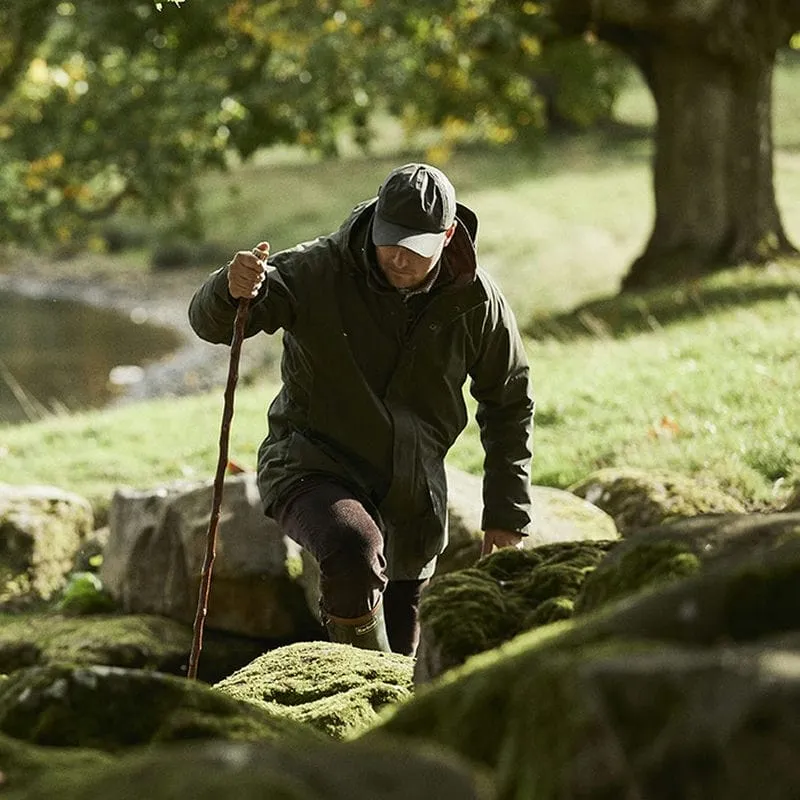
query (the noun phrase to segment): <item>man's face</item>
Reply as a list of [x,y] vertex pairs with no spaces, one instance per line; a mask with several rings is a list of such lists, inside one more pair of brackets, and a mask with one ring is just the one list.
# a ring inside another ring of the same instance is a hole
[[399,289],[412,289],[422,284],[441,256],[442,247],[431,257],[424,257],[404,247],[396,245],[376,246],[377,260],[382,271],[392,286]]

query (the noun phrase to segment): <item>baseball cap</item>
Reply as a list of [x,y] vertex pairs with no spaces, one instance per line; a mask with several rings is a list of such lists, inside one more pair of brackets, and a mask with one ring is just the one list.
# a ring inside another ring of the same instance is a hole
[[432,257],[444,240],[446,231],[450,228],[455,220],[456,210],[455,188],[442,171],[429,165],[418,163],[410,163],[397,168],[388,175],[379,191],[373,223],[372,238],[377,246],[396,245],[403,246],[424,257]]

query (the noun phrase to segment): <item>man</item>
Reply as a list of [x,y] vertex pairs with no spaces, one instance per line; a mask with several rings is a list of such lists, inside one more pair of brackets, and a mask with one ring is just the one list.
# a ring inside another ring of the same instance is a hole
[[453,186],[443,172],[426,164],[407,164],[389,173],[375,198],[356,207],[337,232],[270,257],[268,242],[237,253],[228,265],[212,274],[191,300],[190,321],[198,335],[211,342],[230,343],[238,298],[252,298],[245,336],[283,329],[282,388],[268,410],[269,431],[258,452],[258,484],[265,511],[319,562],[321,577],[321,608],[330,639],[360,647],[414,654],[419,639],[418,610],[420,594],[447,542],[447,497],[444,457],[468,421],[462,390],[469,377],[485,454],[483,492],[484,554],[496,547],[519,546],[530,525],[530,447],[533,407],[526,356],[512,312],[495,284],[476,264],[477,217],[456,199]]

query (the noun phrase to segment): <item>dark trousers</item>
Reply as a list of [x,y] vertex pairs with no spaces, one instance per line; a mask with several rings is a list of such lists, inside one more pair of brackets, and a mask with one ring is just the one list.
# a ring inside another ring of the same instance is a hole
[[379,527],[358,498],[344,486],[335,482],[316,478],[308,481],[277,506],[274,512],[277,521],[283,531],[312,555],[320,566],[321,609],[333,616],[345,618],[358,618],[370,612],[383,600],[388,638],[393,652],[411,655],[415,652],[419,637],[418,612],[420,596],[427,580],[388,581],[385,574],[386,563],[383,552],[383,538]]

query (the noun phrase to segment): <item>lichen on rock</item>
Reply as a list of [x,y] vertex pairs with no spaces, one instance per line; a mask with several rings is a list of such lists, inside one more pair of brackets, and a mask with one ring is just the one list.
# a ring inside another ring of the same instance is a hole
[[593,473],[580,482],[569,487],[570,491],[598,506],[612,517],[621,535],[626,536],[635,530],[672,520],[712,513],[740,513],[746,510],[738,500],[721,490],[719,486],[707,479],[695,478],[667,471],[651,471],[629,468],[606,468]]
[[279,648],[265,654],[216,685],[215,689],[231,697],[253,704],[274,714],[305,723],[336,739],[346,739],[372,724],[382,707],[405,700],[411,695],[413,660],[407,656],[360,649],[336,643],[315,641],[298,643]]

